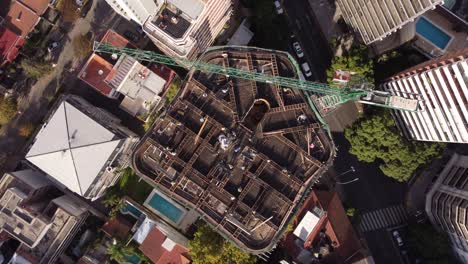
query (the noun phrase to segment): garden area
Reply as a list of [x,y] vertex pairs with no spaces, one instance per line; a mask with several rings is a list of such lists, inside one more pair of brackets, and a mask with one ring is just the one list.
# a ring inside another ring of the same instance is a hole
[[130,167],[126,167],[128,168],[123,169],[122,174],[116,184],[108,189],[104,197],[102,202],[106,207],[111,208],[110,216],[115,216],[119,210],[123,208],[124,204],[122,197],[127,196],[139,203],[142,204],[154,188],[139,177],[135,173]]

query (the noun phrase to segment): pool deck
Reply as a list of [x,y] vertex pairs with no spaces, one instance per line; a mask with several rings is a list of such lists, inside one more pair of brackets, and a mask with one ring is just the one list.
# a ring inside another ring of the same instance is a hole
[[[445,17],[445,13],[443,13],[439,9],[428,11],[421,17],[425,18],[430,22],[441,29],[447,34],[452,37],[446,48],[442,50],[435,45],[424,38],[416,35],[416,39],[413,45],[414,45],[423,51],[434,56],[438,56],[442,55],[447,52],[455,51],[460,50],[466,47],[467,32],[462,30],[459,32],[453,31],[454,25],[450,20]],[[417,22],[415,20],[414,24]]]
[[[178,227],[186,215],[187,214],[187,210],[182,206],[181,205],[176,203],[171,199],[161,192],[155,189],[154,189],[147,198],[143,204],[145,207],[163,219],[176,227]],[[160,196],[164,199],[169,203],[178,209],[181,210],[182,213],[177,221],[178,222],[175,222],[167,216],[152,206],[151,206],[150,202],[153,197],[154,193]]]

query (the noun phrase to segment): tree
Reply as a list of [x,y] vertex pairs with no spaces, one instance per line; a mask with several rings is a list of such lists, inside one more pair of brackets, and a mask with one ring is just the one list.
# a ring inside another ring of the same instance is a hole
[[80,59],[84,58],[89,55],[92,51],[92,44],[90,39],[87,35],[83,34],[77,36],[73,38],[72,43],[73,49],[76,54]]
[[178,93],[181,82],[181,80],[180,79],[176,77],[171,83],[169,86],[169,87],[165,94],[166,104],[166,105],[171,103],[177,94]]
[[374,114],[359,120],[353,124],[353,126],[345,130],[345,136],[351,145],[350,153],[356,156],[360,161],[369,162],[380,162],[380,168],[384,174],[401,182],[408,180],[419,167],[427,163],[434,158],[440,156],[444,146],[443,144],[433,143],[425,143],[413,141],[409,142],[402,138],[395,126],[395,122],[387,110],[381,114]]
[[332,63],[330,67],[327,71],[328,82],[331,83],[333,79],[334,72],[339,69],[343,70],[347,70],[356,73],[357,76],[363,78],[370,83],[374,83],[374,64],[372,60],[368,57],[368,51],[366,47],[362,45],[356,45],[351,47],[351,49],[343,52],[342,56],[337,56],[332,59]]
[[19,127],[19,135],[23,137],[28,137],[34,132],[35,128],[34,124],[30,122],[27,122]]
[[450,255],[451,249],[449,238],[444,234],[439,233],[429,224],[413,224],[408,227],[408,241],[412,247],[417,250],[418,256],[422,257],[425,263],[442,264],[447,263],[456,263],[452,256]]
[[75,0],[59,0],[56,6],[57,9],[60,13],[64,22],[72,22],[76,20],[79,16],[80,13],[78,7],[75,2]]
[[114,239],[113,243],[108,243],[107,245],[107,249],[106,254],[109,255],[110,259],[115,261],[119,263],[123,263],[126,262],[127,257],[131,256],[137,253],[134,247],[124,245],[121,241],[115,240]]
[[21,62],[21,67],[26,75],[31,78],[35,78],[36,79],[41,77],[50,73],[53,69],[52,65],[46,62],[34,61],[30,59],[23,59]]
[[247,264],[251,264],[256,263],[256,258],[253,256],[244,252],[229,242],[224,240],[220,235],[213,230],[206,224],[199,224],[193,239],[189,243],[189,251],[193,264],[213,264],[224,263]]
[[354,208],[347,208],[346,211],[347,216],[351,217],[355,217],[354,216],[356,213],[356,209]]
[[17,111],[17,105],[15,101],[13,99],[0,96],[0,125],[8,123],[15,115]]

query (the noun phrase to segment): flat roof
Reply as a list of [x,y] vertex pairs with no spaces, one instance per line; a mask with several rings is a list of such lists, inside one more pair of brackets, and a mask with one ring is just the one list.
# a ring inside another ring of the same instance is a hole
[[82,80],[98,91],[102,94],[106,96],[110,94],[113,88],[105,81],[111,73],[113,69],[113,65],[103,58],[97,54],[93,53],[90,57],[87,62],[83,67],[83,68],[78,75],[78,78]]
[[307,238],[319,222],[320,218],[318,217],[314,214],[309,211],[308,210],[300,222],[297,226],[293,233],[298,237],[304,241],[308,240],[307,239]]
[[[178,96],[156,122],[134,153],[134,167],[139,175],[147,180],[164,193],[186,207],[193,208],[233,242],[245,250],[254,253],[266,252],[276,243],[291,217],[291,211],[297,204],[306,187],[311,185],[323,172],[324,162],[330,158],[330,143],[300,90],[284,89],[273,84],[261,83],[212,74],[193,71],[189,73],[190,78],[184,82]],[[227,47],[222,50],[213,50],[205,54],[201,61],[248,70],[258,69],[266,74],[296,78],[298,74],[292,63],[284,53],[272,51]]]

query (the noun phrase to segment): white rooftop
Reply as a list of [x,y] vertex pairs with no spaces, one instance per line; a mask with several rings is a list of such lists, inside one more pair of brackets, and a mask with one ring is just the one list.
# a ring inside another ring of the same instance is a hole
[[167,0],[167,3],[171,4],[175,6],[180,10],[191,18],[191,19],[196,20],[201,13],[202,13],[204,6],[203,2],[199,0]]
[[71,190],[81,195],[84,195],[105,165],[111,155],[121,141],[115,134],[95,121],[84,113],[69,103],[65,101],[63,101],[46,124],[42,128],[36,137],[35,141],[26,156],[26,159]]
[[318,223],[320,219],[319,217],[318,217],[314,214],[308,211],[302,219],[294,231],[293,234],[301,239],[301,240],[306,241],[307,238],[313,230]]

